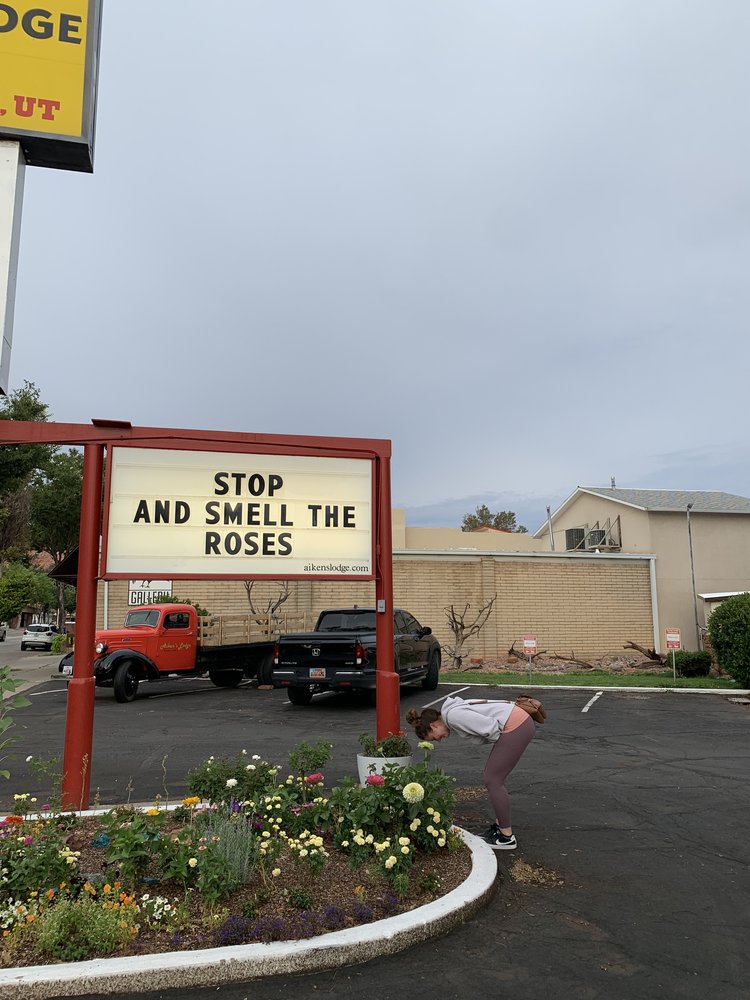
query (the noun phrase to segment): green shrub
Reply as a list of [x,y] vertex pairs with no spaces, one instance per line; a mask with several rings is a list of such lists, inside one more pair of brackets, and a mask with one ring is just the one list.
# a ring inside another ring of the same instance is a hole
[[187,782],[190,792],[211,803],[228,805],[232,802],[242,802],[255,798],[265,790],[276,785],[278,767],[263,760],[257,755],[249,756],[243,750],[232,760],[225,757],[211,757],[196,768],[188,772]]
[[67,635],[63,634],[56,634],[52,640],[51,651],[55,654],[60,654],[67,651]]
[[61,900],[42,914],[33,926],[36,946],[41,953],[62,961],[76,961],[95,955],[112,954],[132,936],[136,912],[134,907],[107,908],[86,897],[76,900]]
[[719,665],[743,686],[750,686],[750,593],[743,593],[727,599],[717,607],[708,620],[709,637]]
[[290,886],[288,892],[289,902],[295,907],[302,910],[311,909],[313,902],[313,897],[311,892],[306,888],[299,886]]
[[[686,650],[679,650],[674,653],[676,673],[683,677],[691,677],[708,676],[712,662],[710,654],[703,650],[692,651]],[[667,666],[672,666],[672,656],[670,652],[667,659]]]
[[288,758],[290,769],[294,772],[303,775],[312,772],[317,772],[329,762],[333,746],[329,742],[322,740],[314,747],[304,741],[296,745],[289,753]]
[[365,756],[382,758],[391,757],[405,757],[413,755],[411,745],[406,735],[402,733],[390,735],[379,741],[369,733],[363,732],[358,738]]

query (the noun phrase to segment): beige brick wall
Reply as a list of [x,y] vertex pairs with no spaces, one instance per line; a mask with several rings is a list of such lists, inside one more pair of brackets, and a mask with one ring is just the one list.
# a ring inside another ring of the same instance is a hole
[[[654,644],[648,559],[627,559],[599,556],[531,556],[396,553],[393,566],[395,604],[411,611],[424,625],[430,625],[442,645],[451,640],[444,608],[452,604],[461,611],[468,602],[470,619],[483,602],[498,594],[493,613],[483,631],[472,640],[469,655],[491,657],[505,652],[526,633],[536,634],[540,649],[583,658],[619,651],[627,640],[650,646]],[[313,616],[327,606],[374,605],[375,591],[374,583],[314,581],[290,582],[291,595],[283,609],[289,613],[308,612]],[[250,609],[242,581],[175,581],[174,597],[199,602],[211,612],[225,614],[245,613]],[[108,626],[115,627],[123,622],[127,607],[127,581],[113,581],[107,586]],[[264,607],[267,599],[278,593],[279,583],[256,581],[253,591],[256,607]],[[98,626],[104,626],[104,584],[99,588]]]

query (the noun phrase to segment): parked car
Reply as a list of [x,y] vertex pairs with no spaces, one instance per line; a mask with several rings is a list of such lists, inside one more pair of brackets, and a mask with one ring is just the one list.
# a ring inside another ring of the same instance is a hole
[[7,633],[7,622],[0,622],[0,642],[5,641]]
[[[272,677],[274,687],[285,687],[289,701],[296,705],[308,705],[316,692],[363,690],[374,705],[376,694],[376,609],[356,607],[328,609],[321,612],[313,632],[281,635],[275,646]],[[441,646],[429,627],[424,627],[408,612],[402,609],[394,609],[394,668],[402,684],[421,682],[422,689],[433,690],[438,687],[441,662]]]
[[49,624],[32,624],[27,627],[22,635],[20,647],[23,652],[28,648],[37,648],[45,650],[51,650],[54,636],[58,634],[58,630],[53,626]]

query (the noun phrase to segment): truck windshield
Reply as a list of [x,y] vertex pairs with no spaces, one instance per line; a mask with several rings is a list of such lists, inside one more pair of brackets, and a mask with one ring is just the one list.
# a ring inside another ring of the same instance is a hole
[[159,611],[152,609],[150,610],[137,610],[128,612],[125,623],[125,627],[144,626],[157,627],[159,619]]
[[375,631],[375,611],[340,612],[342,611],[325,613],[318,622],[317,631]]

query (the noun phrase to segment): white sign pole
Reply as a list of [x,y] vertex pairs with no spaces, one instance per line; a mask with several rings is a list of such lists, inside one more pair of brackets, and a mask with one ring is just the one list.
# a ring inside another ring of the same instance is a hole
[[19,142],[0,141],[0,365],[0,394],[8,393],[16,283],[20,237],[25,161]]

